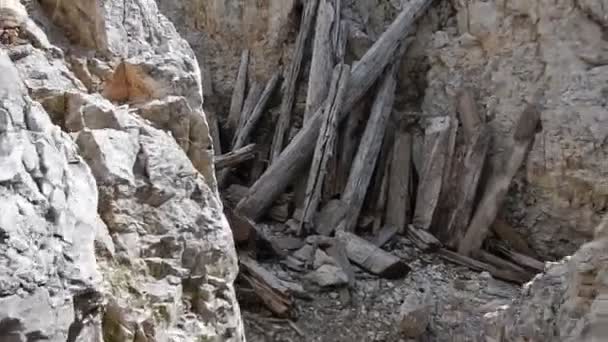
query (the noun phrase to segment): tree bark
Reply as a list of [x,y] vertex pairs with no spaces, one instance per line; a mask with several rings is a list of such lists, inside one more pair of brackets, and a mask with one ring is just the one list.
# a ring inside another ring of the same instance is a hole
[[294,55],[286,75],[285,80],[284,92],[280,108],[279,118],[273,139],[270,156],[271,163],[279,156],[283,148],[285,136],[290,127],[291,113],[295,97],[295,92],[303,57],[306,42],[313,26],[316,9],[319,0],[308,0],[305,4],[305,8],[302,17],[301,26],[296,41]]
[[[300,131],[287,147],[252,187],[247,197],[243,199],[238,206],[238,210],[245,215],[253,219],[259,218],[277,196],[292,182],[294,177],[310,162],[314,150],[314,146],[322,121],[322,112],[318,109],[314,116],[304,125]],[[391,61],[399,49],[404,47],[407,42],[406,38],[417,18],[425,12],[433,0],[414,0],[406,7],[389,27],[355,66],[352,70],[348,89],[349,95],[345,102],[339,120],[346,118],[353,105],[359,101],[382,73],[384,69]]]
[[486,237],[492,224],[495,220],[498,212],[507,194],[510,183],[525,160],[534,140],[535,135],[540,125],[540,111],[536,104],[530,104],[525,108],[520,117],[515,128],[513,143],[509,157],[506,161],[501,172],[496,174],[490,179],[475,213],[469,225],[467,232],[459,244],[459,253],[467,255],[480,249],[482,244]]

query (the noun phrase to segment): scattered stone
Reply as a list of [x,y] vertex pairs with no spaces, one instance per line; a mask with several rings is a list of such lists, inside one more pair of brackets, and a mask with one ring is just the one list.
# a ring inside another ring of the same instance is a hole
[[424,334],[428,326],[431,319],[431,315],[433,308],[430,291],[428,290],[424,293],[413,292],[408,295],[401,306],[399,313],[398,323],[401,334],[405,337],[410,338],[417,338]]
[[348,284],[348,277],[343,270],[336,266],[328,264],[324,264],[315,270],[309,273],[304,278],[322,287],[331,287],[344,286]]

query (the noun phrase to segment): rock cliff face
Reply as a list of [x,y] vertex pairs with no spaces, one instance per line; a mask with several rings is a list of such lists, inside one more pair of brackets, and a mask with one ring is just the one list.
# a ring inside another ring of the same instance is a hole
[[503,307],[500,311],[486,314],[487,322],[485,334],[486,341],[604,341],[608,335],[607,323],[608,301],[608,225],[608,218],[597,227],[595,241],[586,244],[572,256],[560,262],[549,264],[545,273],[537,276],[533,281],[526,285],[519,296],[511,305]]
[[[230,230],[219,202],[212,160],[213,154],[203,104],[201,74],[194,53],[152,1],[45,1],[22,5],[17,1],[0,2],[1,31],[3,38],[0,53],[0,261],[0,341],[244,341],[244,333],[232,283],[237,273],[236,256]],[[3,20],[18,13],[20,20]]]
[[432,48],[428,50],[429,60],[432,67],[427,76],[428,84],[424,109],[430,113],[449,113],[455,106],[450,99],[460,86],[468,86],[476,90],[478,103],[483,110],[494,131],[494,167],[500,167],[505,146],[517,115],[536,94],[540,94],[542,110],[542,132],[537,138],[524,170],[512,188],[510,199],[505,206],[506,218],[528,238],[533,247],[546,257],[559,257],[572,254],[582,243],[592,238],[594,228],[607,208],[608,190],[607,155],[608,121],[606,97],[608,74],[607,6],[605,1],[560,0],[556,1],[480,1],[453,1],[457,14],[457,26],[434,32]]

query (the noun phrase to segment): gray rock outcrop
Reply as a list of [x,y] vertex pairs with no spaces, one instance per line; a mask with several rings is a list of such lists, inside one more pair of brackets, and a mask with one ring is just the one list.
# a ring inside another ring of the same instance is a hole
[[[232,235],[219,201],[212,160],[213,152],[203,108],[202,81],[195,55],[170,22],[158,12],[155,1],[45,1],[27,4],[30,16],[36,17],[38,40],[24,34],[0,47],[0,266],[0,341],[46,340],[51,341],[244,341],[243,328],[233,286],[238,269]],[[0,3],[0,14],[6,13],[11,1]],[[38,44],[48,33],[49,46]]]
[[519,297],[511,304],[504,307],[499,311],[486,314],[487,321],[485,334],[486,341],[556,341],[571,342],[604,341],[608,335],[608,235],[604,229],[608,224],[608,217],[598,228],[595,240],[586,244],[574,255],[556,263],[549,264],[545,273],[537,276],[534,280],[525,285]]

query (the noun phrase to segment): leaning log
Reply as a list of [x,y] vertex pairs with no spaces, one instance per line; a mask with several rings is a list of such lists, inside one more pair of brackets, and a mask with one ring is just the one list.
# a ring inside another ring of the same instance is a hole
[[430,119],[430,123],[425,132],[424,145],[424,165],[420,176],[420,180],[417,191],[416,204],[414,212],[413,223],[416,228],[428,230],[431,226],[434,215],[438,205],[445,174],[449,172],[447,165],[451,163],[452,147],[451,141],[457,126],[453,117],[446,116],[442,117],[434,117]]
[[394,279],[405,277],[410,272],[411,268],[398,257],[381,249],[369,242],[353,234],[343,231],[339,231],[336,235],[338,239],[344,242],[345,251],[349,259],[355,264],[367,271],[371,273],[385,278]]
[[250,144],[246,146],[223,155],[215,156],[214,163],[216,171],[227,167],[231,167],[239,164],[245,161],[255,158],[256,152],[256,144]]
[[301,229],[305,234],[309,234],[312,230],[314,225],[314,220],[321,197],[323,184],[328,171],[329,161],[332,157],[337,131],[338,114],[346,95],[346,88],[351,69],[348,66],[341,64],[336,67],[333,73],[332,82],[329,95],[324,110],[326,117],[320,132],[315,150],[306,190],[306,195],[303,208],[303,217],[301,221]]
[[384,135],[394,103],[396,84],[396,63],[390,68],[388,69],[373,104],[371,114],[353,163],[347,184],[341,200],[345,203],[344,219],[344,230],[351,232],[355,230],[359,216],[373,173],[382,144]]
[[[275,198],[282,193],[304,167],[310,162],[314,149],[314,143],[317,139],[322,122],[322,114],[320,109],[315,114],[303,127],[277,159],[270,166],[257,182],[252,186],[248,195],[238,206],[238,210],[245,215],[253,219],[259,218],[270,205]],[[340,117],[340,121],[347,117],[354,104],[358,102],[374,83],[394,57],[396,53],[407,42],[406,38],[417,18],[421,16],[434,0],[416,0],[408,3],[408,5],[355,66],[352,70],[348,89],[349,95],[344,104]]]
[[242,52],[240,64],[236,80],[234,85],[227,122],[227,126],[230,131],[234,131],[238,126],[238,121],[239,121],[245,98],[247,75],[247,70],[249,62],[249,50],[245,50]]
[[404,229],[409,220],[408,216],[410,209],[409,186],[411,174],[411,160],[412,140],[410,132],[399,131],[396,135],[392,152],[388,184],[388,195],[385,220],[385,225],[395,226],[400,230]]
[[280,108],[279,117],[275,131],[270,156],[271,163],[276,159],[283,150],[284,140],[291,123],[291,114],[295,98],[295,93],[297,81],[299,76],[306,43],[312,29],[317,5],[319,0],[307,0],[302,16],[300,30],[297,37],[293,57],[285,78],[285,82],[284,91]]
[[275,89],[279,79],[279,74],[277,71],[270,79],[267,83],[263,92],[258,102],[253,110],[247,119],[236,137],[235,143],[232,149],[237,149],[243,147],[246,143],[257,124],[261,118],[266,108],[267,103]]
[[311,63],[304,118],[304,122],[308,121],[311,117],[321,105],[329,93],[332,71],[334,65],[333,60],[332,31],[332,24],[335,19],[335,12],[331,0],[320,0],[318,7]]
[[534,138],[540,124],[540,111],[537,104],[530,104],[525,108],[520,117],[515,128],[513,142],[508,160],[506,160],[503,170],[491,177],[466,233],[460,242],[458,250],[461,254],[468,255],[475,251],[479,250],[493,223],[507,193],[512,180],[521,166],[524,162],[531,147],[534,141]]
[[254,81],[250,86],[249,91],[245,100],[243,106],[238,123],[237,128],[234,134],[232,141],[231,146],[234,147],[237,137],[250,116],[263,93],[264,87],[261,83]]

